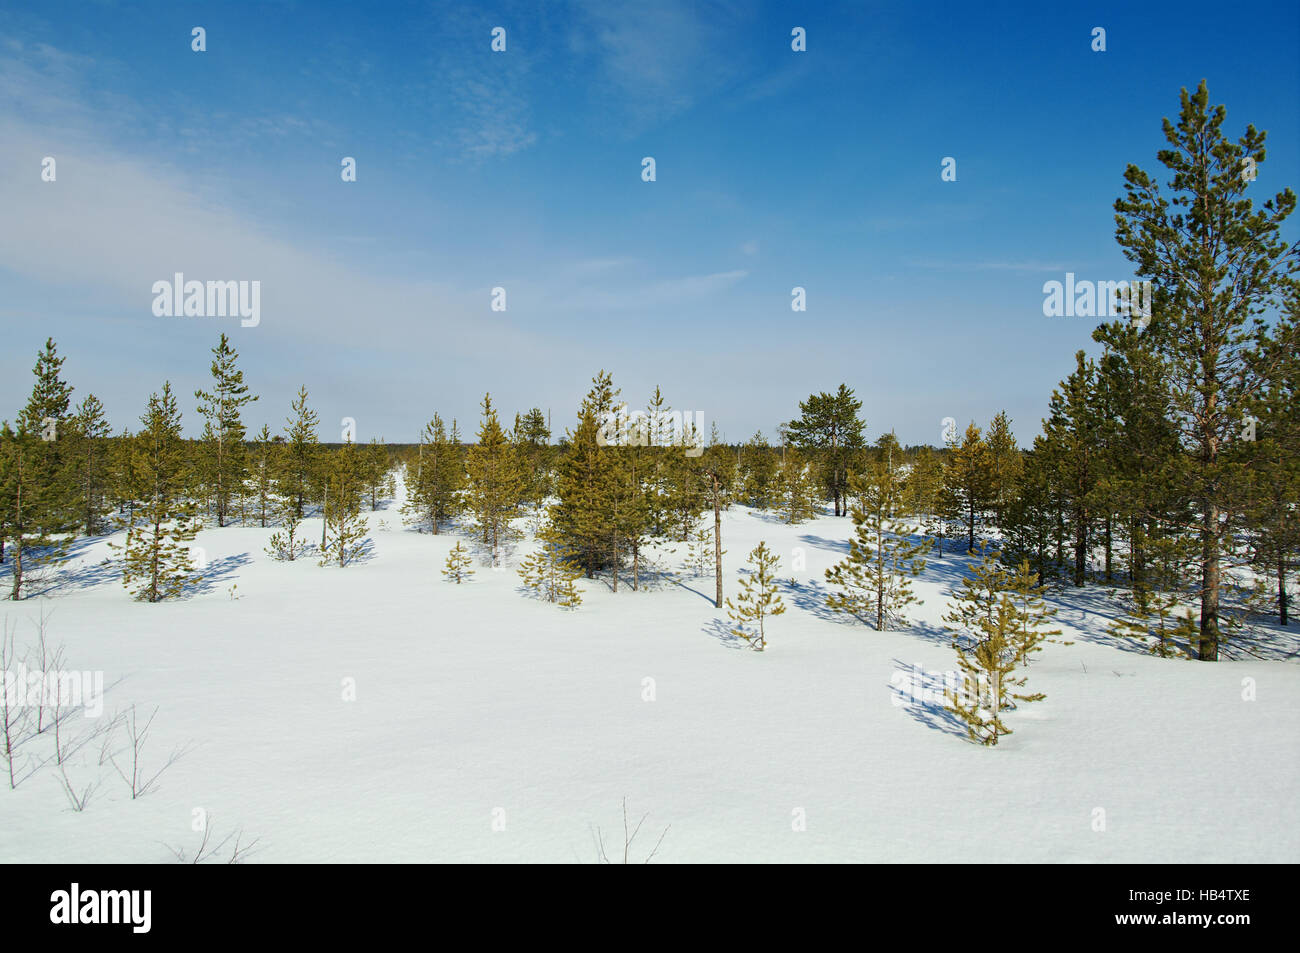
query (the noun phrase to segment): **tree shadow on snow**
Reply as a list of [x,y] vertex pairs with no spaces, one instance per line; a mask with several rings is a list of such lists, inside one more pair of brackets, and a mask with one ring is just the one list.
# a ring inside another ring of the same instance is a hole
[[929,728],[967,740],[969,736],[966,724],[955,714],[946,709],[944,695],[946,687],[944,673],[927,671],[913,665],[907,665],[895,657],[895,674],[888,687],[891,693],[891,703],[899,707],[910,717]]
[[847,540],[835,540],[809,534],[803,534],[798,537],[799,541],[817,548],[845,554],[849,553],[849,544]]
[[780,581],[780,585],[789,595],[791,604],[797,608],[810,613],[819,619],[846,624],[855,624],[855,618],[830,609],[826,602],[830,589],[817,580],[801,581],[787,579]]
[[703,631],[717,639],[724,647],[735,650],[749,648],[749,643],[737,636],[732,632],[729,624],[726,620],[715,618],[710,620],[702,627]]
[[252,560],[248,553],[240,553],[210,561],[207,566],[199,571],[201,578],[197,583],[185,587],[185,596],[205,594],[215,591],[218,585],[230,581],[241,567],[251,564]]
[[687,584],[680,578],[675,578],[674,581],[676,585],[686,590],[699,596],[707,601],[711,607],[715,606],[715,596],[711,595],[707,595],[699,590]]

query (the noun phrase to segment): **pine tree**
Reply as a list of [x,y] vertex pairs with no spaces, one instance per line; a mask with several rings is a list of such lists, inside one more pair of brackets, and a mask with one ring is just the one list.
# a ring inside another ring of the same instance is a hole
[[364,550],[368,529],[367,521],[361,514],[362,499],[365,488],[365,474],[361,454],[349,440],[340,449],[330,453],[324,471],[324,511],[325,533],[321,551],[320,566],[336,564],[342,569],[358,558]]
[[746,505],[761,511],[770,509],[776,503],[777,460],[760,429],[754,434],[741,450],[740,467],[742,472],[741,497]]
[[[675,538],[678,514],[674,513],[674,489],[678,486],[673,477],[673,471],[680,468],[682,451],[673,447],[674,435],[668,432],[671,412],[658,385],[646,408],[646,427],[649,449],[644,458],[641,479],[647,510],[648,536],[653,539]],[[699,497],[696,491],[693,500],[685,501],[685,511],[690,511]]]
[[922,446],[918,451],[905,480],[905,511],[917,519],[920,531],[932,539],[937,549],[938,558],[942,559],[944,553],[943,544],[952,515],[945,511],[944,467],[942,458],[930,446]]
[[709,447],[699,459],[701,476],[705,484],[705,494],[713,509],[714,519],[714,549],[715,607],[721,609],[724,603],[722,561],[723,556],[721,514],[722,510],[730,505],[730,495],[735,477],[735,462],[730,450],[720,441],[715,423]]
[[549,426],[541,409],[534,407],[522,416],[517,415],[512,440],[520,460],[524,475],[523,499],[539,519],[542,508],[553,491],[552,466]]
[[371,512],[376,511],[378,498],[383,493],[391,463],[387,447],[379,440],[373,438],[367,448],[365,462],[365,486],[370,498]]
[[782,614],[787,610],[778,592],[775,581],[779,563],[778,557],[767,548],[765,542],[761,541],[749,554],[750,572],[740,580],[740,592],[734,604],[729,598],[726,602],[729,618],[733,625],[732,633],[748,641],[755,649],[762,651],[766,646],[765,619]]
[[576,586],[576,580],[584,573],[579,565],[574,561],[563,536],[548,519],[537,532],[538,550],[521,560],[518,571],[526,588],[531,590],[538,598],[565,608],[575,608],[581,604],[581,595]]
[[1006,509],[1016,496],[1023,468],[1022,456],[1011,430],[1011,423],[1005,411],[1000,411],[991,422],[985,439],[988,455],[988,483],[989,503],[994,523],[1000,531],[1005,529]]
[[12,562],[10,599],[21,599],[23,587],[37,567],[58,563],[66,554],[66,545],[78,527],[82,511],[79,504],[73,445],[75,441],[69,410],[72,388],[61,379],[62,361],[52,339],[48,339],[33,369],[35,380],[29,399],[12,430],[6,422],[0,450],[0,508],[5,515],[0,521],[0,559],[5,558],[5,540],[9,545]]
[[617,593],[620,570],[628,556],[632,561],[634,588],[639,584],[639,566],[640,550],[650,528],[650,510],[643,483],[643,478],[648,462],[646,446],[649,440],[647,422],[636,415],[628,415],[626,403],[614,408],[614,417],[602,430],[600,435],[605,445],[598,450],[602,479],[596,484],[593,499],[606,515],[605,527],[608,552],[605,562],[611,568],[611,589]]
[[834,503],[835,516],[848,515],[846,496],[849,471],[861,464],[865,444],[863,434],[865,423],[858,415],[863,403],[855,398],[853,390],[842,383],[835,394],[822,393],[813,395],[798,405],[802,416],[786,425],[786,431],[792,444],[806,454],[818,456],[824,469],[826,488]]
[[607,567],[612,554],[609,542],[613,533],[610,505],[613,459],[608,452],[619,448],[608,446],[601,428],[608,428],[613,415],[616,395],[610,375],[602,370],[593,380],[593,385],[579,409],[577,427],[569,434],[568,445],[559,462],[556,485],[557,503],[552,512],[554,526],[572,560],[582,567],[588,578],[594,578],[597,571]]
[[279,482],[282,492],[294,500],[296,514],[301,518],[304,514],[304,506],[309,496],[316,469],[316,458],[318,447],[317,429],[318,415],[308,407],[308,391],[304,385],[290,407],[294,416],[287,419],[285,451],[281,462],[282,470]]
[[1016,624],[1011,636],[1017,655],[1017,661],[1027,665],[1031,654],[1041,650],[1041,643],[1045,641],[1066,645],[1074,644],[1052,637],[1062,635],[1061,630],[1047,628],[1058,611],[1055,607],[1048,607],[1043,598],[1049,587],[1039,583],[1039,578],[1027,559],[1021,561],[1007,580],[1007,594],[1016,609]]
[[1101,426],[1096,403],[1096,370],[1094,362],[1085,359],[1084,351],[1076,353],[1076,369],[1053,394],[1050,403],[1050,416],[1044,423],[1044,448],[1049,459],[1066,533],[1073,537],[1073,584],[1080,587],[1085,583],[1089,555],[1092,551],[1101,472]]
[[1300,567],[1300,356],[1295,349],[1284,353],[1285,342],[1297,339],[1296,325],[1300,325],[1300,297],[1292,302],[1286,322],[1274,336],[1262,358],[1274,367],[1261,390],[1246,425],[1257,424],[1256,440],[1246,449],[1251,467],[1251,495],[1245,511],[1250,523],[1250,564],[1260,578],[1271,578],[1276,597],[1275,603],[1280,625],[1286,626],[1290,620],[1288,581]]
[[253,492],[257,501],[260,526],[265,528],[268,502],[270,502],[274,485],[273,474],[275,466],[274,445],[268,426],[264,424],[261,430],[256,435],[250,461],[250,474]]
[[1275,372],[1277,360],[1297,349],[1294,337],[1277,350],[1269,348],[1267,326],[1261,316],[1295,298],[1300,246],[1281,236],[1282,224],[1295,210],[1296,196],[1289,188],[1256,206],[1246,194],[1255,178],[1241,174],[1245,158],[1263,164],[1265,133],[1250,125],[1235,143],[1222,134],[1225,107],[1211,108],[1204,80],[1194,94],[1181,90],[1179,121],[1162,123],[1169,146],[1156,156],[1171,174],[1167,193],[1143,170],[1132,164],[1125,171],[1125,195],[1115,202],[1117,241],[1141,278],[1152,281],[1152,316],[1144,333],[1158,361],[1170,417],[1179,430],[1183,466],[1171,471],[1181,494],[1194,501],[1198,542],[1200,612],[1197,656],[1209,662],[1219,658],[1223,570],[1233,531],[1228,515],[1241,510],[1250,491],[1236,436],[1261,384]]
[[458,540],[449,553],[443,572],[449,581],[459,584],[475,573],[470,567],[473,558]]
[[921,555],[929,546],[928,540],[913,544],[907,537],[917,531],[914,527],[900,525],[895,522],[901,514],[903,489],[899,475],[885,464],[872,463],[862,479],[851,474],[848,491],[859,499],[851,513],[855,529],[848,556],[825,573],[829,584],[841,590],[828,596],[827,604],[830,609],[872,619],[876,630],[884,630],[889,623],[906,623],[904,611],[908,605],[918,601],[911,591],[911,578],[923,571],[926,562]]
[[0,508],[4,514],[0,521],[0,539],[8,543],[8,555],[11,565],[11,585],[8,599],[17,600],[23,598],[23,588],[38,567],[57,563],[64,556],[67,538],[45,529],[52,521],[57,527],[62,523],[51,518],[64,506],[65,497],[58,485],[49,485],[48,451],[40,435],[29,433],[21,422],[15,432],[6,421],[0,427]]
[[134,524],[136,496],[135,492],[140,483],[137,472],[134,435],[125,427],[112,441],[108,454],[109,472],[109,485],[111,496],[117,508],[117,517],[114,521],[114,528],[119,529],[124,526],[128,528]]
[[77,449],[78,490],[81,498],[84,535],[95,536],[101,529],[101,520],[105,509],[107,456],[112,431],[106,419],[103,406],[95,395],[89,394],[78,407],[72,423]]
[[180,594],[186,585],[194,584],[201,578],[194,569],[186,543],[195,538],[198,528],[192,503],[183,497],[189,470],[181,433],[181,413],[168,381],[160,393],[151,394],[146,412],[141,418],[142,430],[132,439],[134,488],[131,496],[140,500],[138,515],[144,522],[129,529],[124,556],[123,584],[139,601],[157,602]]
[[1018,493],[1003,509],[1003,557],[1012,564],[1028,561],[1035,575],[1041,580],[1054,576],[1060,567],[1049,558],[1049,552],[1056,525],[1057,514],[1053,486],[1054,476],[1047,459],[1049,452],[1045,447],[1045,438],[1040,435],[1035,441],[1033,448],[1024,455]]
[[246,431],[241,416],[241,407],[258,399],[250,393],[243,379],[243,372],[236,367],[238,355],[231,345],[227,336],[222,332],[218,345],[212,349],[213,359],[209,369],[213,379],[211,391],[195,390],[195,398],[200,401],[198,412],[205,420],[203,439],[205,453],[201,476],[214,505],[218,526],[225,526],[230,513],[232,496],[242,493],[247,473]]
[[950,447],[945,469],[945,488],[948,498],[945,508],[951,513],[959,513],[968,538],[967,551],[974,550],[976,533],[985,520],[985,512],[991,495],[989,478],[990,470],[987,447],[979,427],[972,422],[968,427],[961,443]]
[[712,528],[708,522],[701,522],[688,541],[686,563],[686,567],[693,576],[702,576],[713,573],[714,565],[714,542]]
[[501,427],[488,393],[482,403],[482,420],[476,445],[470,448],[466,465],[468,480],[466,503],[478,523],[480,538],[491,549],[493,566],[500,565],[504,548],[514,536],[510,522],[516,513],[524,492],[524,476],[517,454]]
[[429,523],[431,534],[438,535],[442,524],[454,518],[460,509],[459,493],[465,482],[465,467],[458,429],[454,420],[451,430],[447,430],[441,417],[436,414],[423,431],[416,461],[414,478],[410,482],[410,496],[409,511],[420,514]]
[[293,561],[306,553],[307,545],[299,536],[302,519],[298,514],[294,500],[288,497],[280,498],[277,508],[280,529],[274,532],[269,539],[265,552],[274,559],[281,561]]
[[[1099,326],[1092,336],[1106,348],[1098,363],[1096,392],[1107,405],[1098,408],[1100,442],[1092,507],[1101,514],[1107,580],[1113,576],[1112,558],[1117,555],[1127,570],[1127,585],[1135,590],[1151,584],[1151,546],[1170,536],[1182,536],[1195,525],[1194,502],[1178,487],[1184,483],[1178,433],[1168,411],[1168,401],[1159,360],[1151,347],[1151,341],[1141,329],[1126,321]],[[1045,463],[1043,469],[1051,471],[1054,497],[1059,498],[1054,467]]]
[[1180,616],[1176,613],[1182,600],[1177,593],[1156,591],[1144,583],[1133,589],[1129,601],[1128,611],[1114,620],[1109,631],[1116,636],[1136,639],[1144,645],[1151,654],[1164,658],[1195,657],[1186,647],[1196,644],[1197,627],[1190,609]]
[[821,488],[813,468],[801,454],[793,450],[787,450],[777,470],[777,481],[782,517],[785,523],[792,525],[799,524],[815,517],[818,511],[818,504]]

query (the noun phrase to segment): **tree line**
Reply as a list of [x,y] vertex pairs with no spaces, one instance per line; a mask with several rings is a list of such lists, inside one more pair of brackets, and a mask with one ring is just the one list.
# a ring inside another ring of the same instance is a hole
[[[599,371],[570,425],[558,436],[536,406],[507,421],[485,393],[473,439],[435,413],[415,445],[323,445],[305,387],[293,402],[281,432],[246,433],[243,412],[254,401],[225,334],[212,351],[210,386],[193,394],[204,429],[199,439],[182,439],[180,404],[168,383],[150,397],[136,429],[112,430],[94,394],[74,407],[53,340],[38,354],[32,395],[13,423],[0,427],[0,560],[10,565],[10,598],[21,598],[31,572],[59,557],[74,538],[125,527],[124,581],[138,597],[154,602],[180,591],[195,574],[184,553],[200,523],[275,526],[269,553],[290,560],[308,551],[299,526],[306,516],[322,517],[321,560],[346,567],[365,546],[364,507],[391,493],[394,467],[404,472],[407,522],[434,535],[453,525],[469,531],[485,561],[502,566],[530,523],[539,548],[527,561],[524,583],[553,601],[576,606],[575,577],[603,578],[613,591],[641,589],[664,545],[687,544],[700,571],[713,574],[715,606],[724,606],[722,512],[740,504],[796,524],[825,513],[855,522],[849,556],[827,574],[830,608],[857,614],[880,629],[899,619],[910,597],[907,581],[928,559],[995,546],[1001,564],[1026,572],[1025,585],[1112,586],[1122,591],[1126,610],[1116,629],[1159,652],[1215,660],[1228,633],[1248,613],[1269,609],[1286,625],[1300,544],[1296,357],[1300,247],[1281,238],[1281,227],[1296,205],[1290,188],[1254,205],[1243,162],[1263,163],[1265,134],[1251,126],[1234,142],[1223,134],[1224,107],[1210,108],[1204,82],[1194,94],[1183,90],[1178,121],[1164,120],[1166,185],[1131,164],[1115,207],[1116,241],[1153,290],[1150,316],[1096,327],[1097,357],[1076,353],[1074,368],[1051,395],[1048,415],[1029,447],[1019,447],[1006,412],[954,434],[943,447],[904,446],[889,432],[868,443],[861,402],[848,385],[809,395],[770,445],[761,431],[740,445],[687,424],[668,435],[659,430],[672,409],[658,387],[635,415],[607,372]],[[454,580],[467,577],[461,552]]]

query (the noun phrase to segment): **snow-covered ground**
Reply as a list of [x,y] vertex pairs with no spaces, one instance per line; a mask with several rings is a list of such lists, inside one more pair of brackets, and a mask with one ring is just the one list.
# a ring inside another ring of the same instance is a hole
[[[936,704],[906,704],[892,685],[916,667],[932,678],[956,665],[940,620],[964,559],[932,560],[915,588],[923,600],[905,631],[879,633],[825,611],[823,572],[845,552],[851,521],[825,516],[797,527],[740,507],[724,515],[726,590],[732,596],[747,552],[762,538],[780,555],[787,614],[770,621],[768,650],[760,654],[727,638],[708,578],[637,591],[583,579],[584,605],[571,613],[523,596],[515,570],[480,567],[469,584],[449,585],[439,571],[458,533],[432,536],[403,528],[397,500],[371,515],[371,557],[349,568],[274,562],[262,552],[271,528],[208,529],[199,536],[211,565],[201,592],[156,606],[130,601],[105,538],[82,546],[64,584],[48,596],[2,606],[21,649],[44,611],[50,640],[65,646],[69,668],[104,671],[106,717],[133,704],[142,717],[159,709],[143,756],[146,773],[179,746],[192,746],[138,801],[92,745],[67,770],[73,784],[99,783],[83,812],[71,811],[52,767],[42,768],[13,791],[0,788],[0,862],[174,862],[170,848],[197,848],[194,811],[206,811],[215,842],[238,828],[259,841],[249,861],[596,861],[598,827],[612,859],[622,859],[622,799],[633,824],[649,813],[630,857],[642,861],[668,827],[654,861],[1297,861],[1300,853],[1300,675],[1294,635],[1274,639],[1273,659],[1206,663],[1155,659],[1104,634],[1112,603],[1097,588],[1061,594],[1058,622],[1076,645],[1047,645],[1030,666],[1030,688],[1048,697],[1008,716],[1014,733],[992,749],[972,745]],[[53,744],[42,737],[28,750],[45,758]],[[796,547],[805,553],[806,569],[790,571]],[[344,680],[355,679],[355,701],[344,700]],[[319,521],[308,520],[306,539],[319,538]],[[686,547],[667,560],[680,567]]]

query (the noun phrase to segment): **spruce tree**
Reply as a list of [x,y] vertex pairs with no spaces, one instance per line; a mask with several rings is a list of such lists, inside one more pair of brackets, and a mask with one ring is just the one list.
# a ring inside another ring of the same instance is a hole
[[756,650],[761,651],[766,648],[765,619],[785,613],[786,607],[778,593],[775,580],[779,565],[779,558],[767,548],[765,542],[761,541],[749,554],[750,572],[740,580],[740,592],[735,601],[728,599],[726,605],[734,634],[750,643]]
[[825,573],[828,583],[841,591],[828,594],[827,604],[830,609],[870,619],[879,632],[890,624],[906,622],[905,608],[918,600],[911,591],[911,578],[922,572],[926,564],[922,555],[929,547],[928,541],[913,543],[907,537],[917,529],[896,522],[901,515],[903,491],[900,475],[883,463],[871,463],[862,479],[851,474],[849,490],[858,500],[851,512],[855,530],[848,556]]

